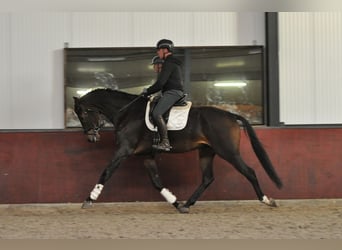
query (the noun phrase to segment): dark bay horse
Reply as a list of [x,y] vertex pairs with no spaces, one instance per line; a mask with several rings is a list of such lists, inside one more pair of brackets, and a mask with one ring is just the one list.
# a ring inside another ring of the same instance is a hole
[[239,151],[240,137],[240,124],[247,133],[254,151],[267,174],[278,188],[282,188],[282,183],[271,163],[267,154],[256,135],[254,130],[247,120],[239,115],[210,106],[191,107],[187,124],[184,129],[177,131],[169,131],[169,137],[172,147],[170,153],[179,153],[194,150],[199,150],[200,165],[202,172],[202,181],[198,187],[185,203],[179,202],[173,193],[164,187],[158,173],[157,165],[154,157],[156,153],[152,147],[153,133],[146,127],[144,117],[147,100],[143,97],[109,89],[95,89],[79,99],[74,97],[75,104],[74,109],[81,123],[88,140],[94,143],[100,139],[99,131],[103,124],[103,116],[113,123],[115,129],[116,151],[113,158],[101,175],[90,195],[83,203],[83,208],[90,206],[99,196],[105,184],[123,160],[131,155],[146,155],[144,163],[154,186],[168,202],[175,206],[180,213],[188,213],[190,206],[194,205],[201,195],[214,180],[213,171],[213,159],[216,154],[228,162],[250,182],[254,189],[258,198],[261,202],[270,206],[277,206],[274,200],[266,196],[261,189],[254,171],[242,159]]

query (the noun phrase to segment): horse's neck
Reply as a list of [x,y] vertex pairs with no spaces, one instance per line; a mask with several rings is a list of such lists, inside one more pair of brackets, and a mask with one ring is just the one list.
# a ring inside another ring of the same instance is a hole
[[122,109],[132,101],[132,98],[126,97],[128,98],[120,98],[120,100],[114,96],[109,95],[101,100],[102,104],[102,110],[103,115],[105,115],[108,120],[110,120],[115,126],[115,124],[117,120],[124,112]]

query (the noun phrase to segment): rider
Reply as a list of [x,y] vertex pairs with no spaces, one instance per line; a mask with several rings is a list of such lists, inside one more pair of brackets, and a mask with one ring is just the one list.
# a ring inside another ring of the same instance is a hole
[[171,148],[169,140],[167,131],[167,127],[163,117],[163,114],[169,110],[176,102],[184,96],[183,80],[181,66],[182,65],[181,61],[174,57],[173,54],[174,45],[172,41],[167,39],[162,39],[158,41],[156,46],[157,54],[160,59],[164,60],[162,68],[159,74],[156,82],[151,86],[143,91],[142,95],[147,97],[147,96],[160,91],[163,93],[152,113],[152,117],[158,129],[161,140],[159,144],[155,146],[156,149],[166,151],[170,151]]
[[153,68],[156,73],[160,73],[161,71],[162,65],[164,62],[164,60],[159,58],[159,56],[154,56],[152,59],[151,65],[153,65]]

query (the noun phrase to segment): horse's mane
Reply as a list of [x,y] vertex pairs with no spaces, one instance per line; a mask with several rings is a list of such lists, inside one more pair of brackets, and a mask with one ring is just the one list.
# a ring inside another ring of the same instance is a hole
[[113,98],[124,99],[129,100],[134,99],[137,95],[132,94],[124,92],[119,90],[115,90],[107,88],[98,88],[91,91],[82,97],[81,98],[82,101],[86,102],[90,100],[95,101],[93,100],[101,99],[105,97],[110,96]]
[[[136,95],[117,90],[106,88],[99,88],[91,91],[79,99],[81,103],[89,108],[100,110],[102,113],[107,114],[107,119],[113,119],[112,114],[116,113],[117,114],[120,109],[131,102],[139,96]],[[141,113],[141,109],[144,108],[143,101],[146,102],[145,100],[141,98],[134,105],[130,105],[129,110],[132,112],[136,112],[139,114]],[[129,109],[124,109],[127,110]]]
[[[107,88],[105,89],[103,89],[102,90],[106,91],[110,94],[120,95],[122,96],[129,97],[127,96],[131,97],[135,97],[138,95],[132,94],[118,90],[115,90]],[[101,89],[97,89],[93,90],[95,91],[98,90],[100,91]]]

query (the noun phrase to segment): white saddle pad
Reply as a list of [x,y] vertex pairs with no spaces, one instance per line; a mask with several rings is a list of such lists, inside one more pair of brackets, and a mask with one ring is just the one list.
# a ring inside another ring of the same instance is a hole
[[[186,126],[188,118],[189,111],[192,104],[192,102],[188,101],[187,100],[187,105],[183,106],[175,106],[171,108],[168,121],[167,124],[167,129],[170,130],[180,130],[184,128]],[[157,127],[152,124],[149,118],[150,108],[150,101],[148,101],[146,108],[145,118],[146,126],[152,131],[157,131]]]

